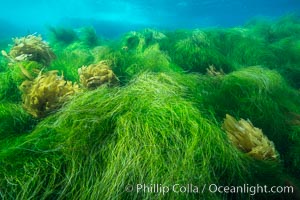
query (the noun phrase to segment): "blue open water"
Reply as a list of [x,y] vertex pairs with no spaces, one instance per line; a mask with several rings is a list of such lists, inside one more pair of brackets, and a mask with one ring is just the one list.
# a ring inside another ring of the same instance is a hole
[[255,17],[277,18],[277,17],[291,13],[295,14],[300,13],[300,0],[197,0],[145,0],[143,1],[137,0],[38,0],[12,0],[1,2],[0,13],[0,37],[9,36],[17,36],[35,32],[44,33],[47,26],[54,26],[59,25],[74,28],[93,25],[98,34],[108,37],[114,37],[128,31],[144,28],[177,29],[182,28],[215,27],[228,27],[242,25],[246,22]]

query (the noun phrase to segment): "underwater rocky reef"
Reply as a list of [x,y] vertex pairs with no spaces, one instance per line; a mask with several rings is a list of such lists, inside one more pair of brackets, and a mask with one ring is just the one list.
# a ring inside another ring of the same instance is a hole
[[[10,45],[1,43],[2,55],[0,59],[0,199],[79,199],[83,200],[116,199],[299,199],[300,189],[300,18],[290,14],[275,21],[253,20],[241,27],[167,31],[148,29],[129,32],[118,39],[110,40],[98,36],[91,26],[78,31],[53,27],[49,28],[49,34],[44,36],[33,34],[13,39]],[[260,192],[249,190],[250,186],[277,186],[283,190],[273,192]],[[237,192],[234,187],[247,187],[247,192]],[[216,186],[229,187],[230,191],[215,190]],[[282,191],[291,187],[293,192]]]

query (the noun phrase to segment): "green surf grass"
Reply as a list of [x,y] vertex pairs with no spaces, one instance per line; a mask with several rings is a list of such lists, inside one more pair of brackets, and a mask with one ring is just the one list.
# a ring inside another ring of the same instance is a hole
[[[226,136],[217,125],[204,118],[195,106],[182,98],[184,94],[184,87],[177,83],[171,76],[164,74],[143,74],[123,88],[110,90],[104,87],[75,97],[66,107],[54,116],[48,118],[42,123],[26,138],[24,143],[18,144],[18,148],[12,150],[20,153],[12,154],[7,152],[1,155],[2,159],[10,155],[6,165],[17,165],[8,161],[15,159],[21,154],[25,154],[33,167],[27,170],[28,161],[26,161],[20,173],[5,180],[15,184],[1,192],[4,197],[12,196],[18,199],[22,197],[45,198],[54,197],[58,199],[68,198],[93,199],[103,198],[108,199],[120,198],[124,199],[154,198],[157,194],[131,193],[124,192],[126,185],[141,183],[158,183],[169,185],[174,183],[183,184],[192,183],[199,186],[205,183],[221,183],[220,177],[225,178],[227,183],[234,184],[247,178],[249,162],[234,148],[228,142]],[[188,196],[171,193],[165,197],[169,199],[178,197],[184,199]],[[204,193],[207,199],[222,198],[215,194]],[[32,152],[37,159],[33,162],[27,151]],[[192,198],[199,198],[203,194],[192,194]],[[48,181],[47,173],[54,174]],[[33,173],[33,177],[27,180],[29,173]],[[166,198],[161,195],[157,198]]]
[[34,124],[34,121],[31,116],[22,109],[21,105],[5,102],[1,102],[0,105],[0,140],[8,138],[11,136],[15,136],[15,134],[21,134],[26,132],[32,129],[32,125]]
[[[299,92],[290,87],[279,73],[275,71],[259,67],[249,67],[229,74],[218,80],[218,83],[214,85],[216,92],[212,92],[211,96],[208,95],[207,102],[208,106],[214,109],[214,111],[219,118],[221,120],[226,113],[246,119],[250,119],[255,126],[261,128],[268,138],[274,142],[276,148],[280,153],[281,157],[284,161],[285,166],[289,168],[291,160],[298,159],[294,157],[292,158],[288,156],[291,149],[295,149],[296,144],[291,140],[290,135],[293,129],[289,122],[292,118],[289,117],[289,113],[299,113],[300,103],[299,96]],[[299,138],[298,134],[295,138]]]
[[83,66],[87,66],[92,63],[93,63],[94,58],[89,50],[84,48],[75,48],[75,50],[72,49],[72,47],[70,47],[66,49],[61,51],[56,52],[57,57],[53,62],[52,60],[51,66],[46,70],[57,70],[64,75],[65,79],[70,81],[79,82],[79,80],[78,69],[82,67]]
[[[172,193],[164,194],[137,192],[126,192],[126,186],[140,183],[170,185],[177,183],[183,185],[191,183],[197,186],[205,184],[232,185],[252,184],[283,185],[285,180],[299,182],[299,127],[293,116],[300,113],[299,87],[298,68],[300,61],[298,56],[299,48],[299,19],[295,16],[289,16],[276,21],[252,21],[243,27],[226,29],[189,30],[162,32],[149,29],[129,33],[116,41],[100,41],[92,28],[83,29],[78,33],[73,30],[53,28],[51,43],[57,57],[46,70],[58,70],[64,74],[66,80],[78,81],[77,71],[79,67],[107,59],[112,61],[112,69],[121,81],[121,87],[111,88],[104,86],[93,91],[86,91],[77,95],[68,102],[56,113],[38,122],[32,119],[20,106],[21,100],[17,86],[25,79],[18,68],[8,68],[6,60],[0,59],[0,126],[1,130],[0,151],[0,198],[5,199],[185,199],[238,199],[253,198],[248,194],[220,194],[212,193],[182,194]],[[240,152],[232,146],[221,127],[223,119],[227,113],[239,118],[250,119],[254,126],[262,129],[280,153],[280,162],[257,161]],[[218,70],[222,68],[227,74],[215,77],[204,75],[208,66],[213,64]],[[261,194],[252,197],[256,199],[281,198],[280,195]],[[29,71],[40,67],[32,63],[25,66]],[[261,65],[252,67],[248,65]]]
[[11,71],[7,71],[5,72],[1,72],[0,75],[0,102],[4,101],[15,102],[19,102],[21,99],[21,94],[15,81],[12,76],[12,75]]
[[300,180],[300,174],[299,170],[300,160],[299,156],[300,150],[300,130],[299,126],[294,126],[292,130],[290,136],[289,134],[290,144],[291,148],[290,149],[287,156],[287,171],[288,171],[293,174],[298,178],[298,182],[300,183],[299,178]]
[[192,33],[186,34],[185,38],[180,40],[175,44],[173,52],[173,58],[175,63],[180,66],[187,71],[205,73],[207,68],[212,65],[226,72],[229,72],[233,70],[233,66],[211,41],[211,40],[205,32],[201,31],[193,31]]

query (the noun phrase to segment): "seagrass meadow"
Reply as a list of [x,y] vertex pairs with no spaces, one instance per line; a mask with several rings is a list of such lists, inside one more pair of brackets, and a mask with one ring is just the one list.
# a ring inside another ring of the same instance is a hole
[[[33,199],[86,200],[113,199],[244,199],[298,199],[300,190],[300,18],[290,14],[275,21],[259,19],[253,20],[241,27],[167,31],[148,29],[126,33],[120,39],[109,40],[97,35],[92,27],[75,30],[58,27],[50,27],[47,35],[33,34],[1,43],[2,55],[0,59],[0,199],[15,200]],[[282,189],[275,192],[256,192],[249,187],[259,185],[269,187],[277,186]],[[213,185],[231,187],[229,192],[214,190]],[[246,192],[233,190],[234,186],[248,187]],[[287,188],[292,188],[293,192],[282,191]]]

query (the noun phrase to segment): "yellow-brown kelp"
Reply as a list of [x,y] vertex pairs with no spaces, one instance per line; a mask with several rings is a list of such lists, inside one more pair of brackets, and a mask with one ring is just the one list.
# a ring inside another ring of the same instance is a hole
[[14,38],[13,41],[14,43],[9,53],[6,53],[3,49],[1,54],[10,60],[10,62],[31,61],[35,61],[42,64],[46,66],[48,66],[50,63],[55,57],[55,55],[49,46],[42,38],[40,35],[36,36],[37,35],[29,35],[24,37],[18,38]]
[[238,121],[233,117],[226,113],[226,119],[224,120],[223,127],[233,145],[234,145],[239,149],[244,152],[256,159],[263,160],[275,160],[279,157],[275,149],[273,142],[268,139],[263,133],[261,129],[254,127],[250,121],[242,119]]
[[84,66],[78,69],[78,73],[80,77],[80,83],[81,83],[83,87],[90,89],[94,89],[98,87],[103,84],[107,83],[110,85],[115,85],[118,83],[118,79],[110,68],[109,65],[109,61],[100,61],[99,63],[88,65],[90,66]]
[[206,69],[207,73],[206,74],[213,77],[216,76],[220,76],[225,75],[225,74],[222,68],[218,69],[220,70],[216,69],[217,68],[213,65],[209,65],[208,69],[207,67]]
[[22,97],[24,109],[35,117],[43,117],[52,112],[56,110],[72,95],[76,93],[79,89],[77,84],[72,84],[72,82],[64,80],[63,76],[57,76],[58,71],[54,70],[55,71],[50,71],[44,74],[39,74],[39,76],[32,81],[27,80],[23,82],[19,88],[23,93]]

